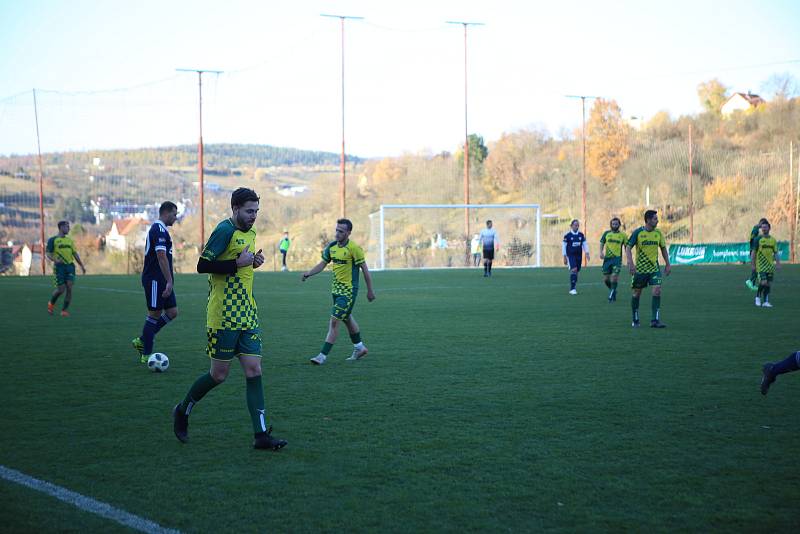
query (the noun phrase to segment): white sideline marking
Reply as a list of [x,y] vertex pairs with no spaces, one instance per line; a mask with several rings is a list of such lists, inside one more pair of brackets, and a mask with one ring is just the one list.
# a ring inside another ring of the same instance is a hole
[[180,531],[166,528],[154,522],[133,514],[124,511],[105,503],[72,491],[54,484],[31,477],[13,469],[0,465],[0,477],[7,480],[49,495],[85,511],[101,516],[138,531],[148,533],[180,534]]

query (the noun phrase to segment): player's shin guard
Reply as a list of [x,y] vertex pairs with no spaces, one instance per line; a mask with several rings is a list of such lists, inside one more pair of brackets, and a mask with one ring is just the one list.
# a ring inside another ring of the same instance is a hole
[[158,319],[148,316],[145,321],[140,338],[144,346],[143,349],[143,354],[148,355],[152,354],[153,350],[154,340],[155,335],[161,327],[158,324]]
[[763,286],[762,293],[763,297],[765,301],[769,301],[770,286],[766,285],[767,286]]
[[357,332],[353,334],[350,334],[350,338],[353,344],[355,345],[361,342],[361,337],[360,332]]
[[577,273],[571,273],[570,276],[570,281],[571,289],[575,289],[578,278],[578,277]]
[[651,320],[656,321],[660,321],[660,303],[661,299],[660,295],[657,296],[653,295],[651,303],[651,311],[652,315]]
[[797,371],[800,367],[800,351],[797,351],[785,359],[773,365],[772,370],[773,374],[782,374],[790,372]]
[[180,410],[187,415],[189,415],[194,405],[198,402],[211,390],[218,385],[218,384],[209,373],[206,373],[199,377],[191,387],[186,396],[180,404]]
[[265,405],[261,375],[246,378],[246,392],[247,404],[253,427],[254,433],[265,432],[267,429],[265,415]]
[[633,296],[631,300],[632,318],[633,322],[639,322],[639,302],[640,298],[637,296]]
[[324,355],[327,356],[330,352],[332,348],[333,344],[326,341],[324,343],[320,352]]

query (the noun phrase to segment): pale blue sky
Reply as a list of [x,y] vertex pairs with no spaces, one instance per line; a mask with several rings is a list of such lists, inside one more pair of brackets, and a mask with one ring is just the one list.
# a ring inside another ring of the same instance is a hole
[[35,152],[31,87],[69,92],[131,87],[163,79],[157,84],[124,91],[89,94],[39,93],[42,151],[191,144],[197,141],[197,76],[175,73],[175,67],[225,70],[225,75],[204,77],[204,141],[267,144],[338,152],[340,144],[340,43],[338,20],[321,18],[320,13],[360,15],[366,20],[346,23],[346,64],[347,152],[364,156],[396,155],[404,152],[454,150],[463,137],[463,35],[461,27],[445,25],[446,20],[480,21],[486,24],[469,30],[469,130],[493,141],[504,132],[539,124],[553,133],[580,125],[580,102],[564,98],[564,94],[588,94],[617,99],[625,114],[648,117],[663,109],[675,115],[699,112],[696,85],[715,76],[736,91],[762,91],[764,81],[773,73],[788,72],[800,80],[800,2],[618,1],[527,2],[523,1],[299,1],[295,2],[187,1],[0,1],[0,154]]

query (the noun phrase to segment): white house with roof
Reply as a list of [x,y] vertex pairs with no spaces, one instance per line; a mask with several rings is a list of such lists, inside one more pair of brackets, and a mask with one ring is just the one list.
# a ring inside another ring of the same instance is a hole
[[115,219],[112,223],[111,229],[106,236],[106,245],[110,250],[127,251],[129,247],[144,247],[145,242],[148,229],[148,221],[138,217],[126,219]]
[[747,93],[733,93],[725,102],[721,107],[721,113],[723,117],[730,117],[734,112],[739,111],[745,112],[755,108],[765,103],[765,100],[758,96],[749,92]]

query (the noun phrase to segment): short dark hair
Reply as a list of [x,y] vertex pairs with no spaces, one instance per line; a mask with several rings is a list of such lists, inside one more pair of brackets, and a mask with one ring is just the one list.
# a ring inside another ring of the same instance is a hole
[[761,218],[758,224],[760,225],[764,223],[768,223],[769,224],[768,220],[765,218]]
[[260,199],[253,189],[246,188],[240,187],[233,192],[231,196],[231,207],[235,208],[243,206],[245,203],[250,201],[259,202]]
[[615,216],[616,217],[612,217],[612,220],[611,218],[610,223],[614,223],[612,222],[615,221],[615,220],[619,222],[621,226],[621,222],[620,218]]
[[337,220],[337,225],[343,225],[347,227],[348,232],[352,230],[353,226],[351,221],[345,218],[341,218]]
[[759,226],[761,226],[765,224],[770,228],[771,228],[771,225],[768,220],[764,218],[760,223]]
[[647,222],[655,216],[657,215],[657,211],[655,210],[646,210],[644,213],[644,219],[645,223]]
[[491,223],[492,223],[492,220],[490,219],[486,221],[486,224]]
[[578,219],[574,219],[570,222],[570,226],[575,223],[578,222],[579,224],[579,220]]
[[161,215],[165,213],[173,210],[177,211],[177,205],[174,203],[170,201],[165,201],[160,205],[159,210],[159,215]]
[[66,220],[62,220],[57,223],[57,226],[60,230],[62,226],[70,224],[68,223],[70,222]]

